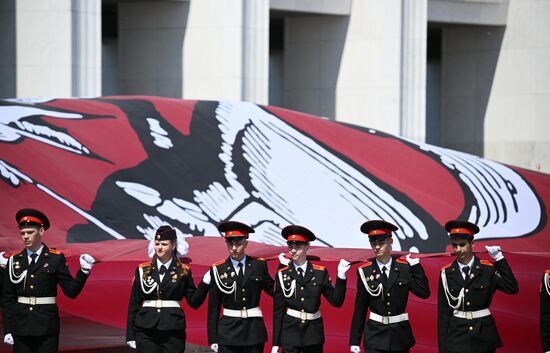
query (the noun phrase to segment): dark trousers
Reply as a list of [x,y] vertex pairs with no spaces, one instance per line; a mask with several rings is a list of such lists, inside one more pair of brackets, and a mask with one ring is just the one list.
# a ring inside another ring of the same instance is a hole
[[264,343],[255,345],[247,346],[228,346],[220,345],[219,348],[218,353],[263,353],[264,345]]
[[186,334],[184,330],[170,330],[164,331],[153,329],[149,329],[147,330],[136,330],[136,343],[137,353],[185,353]]
[[14,340],[13,353],[57,353],[58,351],[59,335],[54,335],[52,336],[13,336]]
[[319,345],[314,345],[298,347],[282,345],[282,352],[285,353],[323,353],[323,344],[317,344]]

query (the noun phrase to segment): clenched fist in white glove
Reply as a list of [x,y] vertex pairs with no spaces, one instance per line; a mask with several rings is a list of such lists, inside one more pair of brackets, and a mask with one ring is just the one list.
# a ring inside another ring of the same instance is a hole
[[129,347],[133,349],[136,349],[136,341],[128,341],[126,342]]
[[271,353],[277,353],[279,349],[279,346],[272,346],[272,348]]
[[280,253],[278,256],[279,261],[282,265],[286,266],[290,263],[290,259],[289,259],[285,257],[285,253]]
[[218,351],[218,345],[217,343],[213,343],[213,345],[212,343],[210,347],[211,349],[211,350],[217,353]]
[[497,261],[498,261],[504,258],[503,254],[502,254],[500,246],[485,246],[486,249],[488,253],[491,257]]
[[95,260],[91,255],[87,254],[82,254],[80,257],[80,264],[81,268],[84,273],[88,274],[95,262]]
[[351,345],[353,346],[350,346],[350,352],[355,353],[360,353],[361,351],[360,346],[355,345]]
[[4,257],[5,253],[3,250],[1,253],[0,251],[0,266],[4,267],[6,266],[8,262],[8,258]]
[[345,259],[341,259],[338,265],[338,269],[337,267],[338,273],[338,277],[341,279],[345,280],[346,278],[346,272],[349,270],[350,266],[350,262],[346,261]]
[[4,336],[4,343],[9,344],[7,345],[12,345],[14,344],[14,340],[12,335],[13,334],[9,333]]
[[420,258],[411,258],[411,254],[407,254],[409,255],[406,255],[406,261],[410,264],[408,265],[413,266],[420,263]]
[[206,270],[208,271],[204,274],[202,281],[204,283],[208,285],[210,285],[211,281],[211,277],[210,270]]

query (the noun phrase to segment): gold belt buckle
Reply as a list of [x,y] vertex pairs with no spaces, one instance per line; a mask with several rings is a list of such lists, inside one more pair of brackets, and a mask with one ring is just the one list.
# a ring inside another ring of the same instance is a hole
[[242,308],[244,309],[241,309],[241,318],[246,319],[248,318],[248,313],[246,308]]
[[300,313],[300,318],[302,321],[306,321],[307,319],[307,313],[302,310]]
[[156,301],[156,308],[162,308],[162,300],[158,299]]
[[473,312],[465,312],[466,319],[469,320],[473,320],[474,318]]
[[36,297],[29,297],[29,305],[36,305]]
[[385,316],[382,316],[382,323],[386,325],[389,325],[390,321],[389,317]]

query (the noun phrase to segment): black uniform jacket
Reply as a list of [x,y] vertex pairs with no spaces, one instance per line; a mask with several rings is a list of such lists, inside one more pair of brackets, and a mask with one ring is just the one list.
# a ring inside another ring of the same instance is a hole
[[[321,294],[335,307],[341,307],[345,298],[347,281],[337,278],[335,288],[331,283],[328,272],[324,266],[314,265],[308,262],[303,278],[297,273],[293,264],[280,269],[275,280],[274,308],[273,317],[273,346],[280,346],[285,345],[298,347],[321,344],[325,342],[323,318],[303,321],[301,319],[290,316],[286,313],[287,308],[314,314],[320,309]],[[296,284],[295,291],[287,298],[283,292],[279,278],[279,272],[283,278],[285,288],[290,288],[294,279]]]
[[185,315],[181,307],[166,307],[162,308],[150,307],[142,307],[144,300],[163,300],[180,301],[185,297],[189,306],[195,309],[199,307],[204,301],[208,293],[208,286],[201,281],[197,290],[193,280],[191,270],[186,264],[181,265],[187,269],[187,275],[183,276],[180,274],[176,266],[176,261],[172,260],[171,264],[164,276],[162,283],[160,280],[158,269],[154,268],[145,283],[144,289],[148,291],[151,287],[157,286],[148,295],[144,292],[142,286],[142,280],[139,273],[141,267],[145,273],[149,268],[150,262],[143,263],[138,266],[135,273],[129,303],[127,320],[126,341],[135,341],[135,330],[144,329],[154,329],[162,331],[173,330],[185,330],[186,326]]
[[[66,297],[75,298],[81,291],[88,276],[80,269],[74,279],[69,271],[65,257],[60,251],[49,249],[45,244],[35,264],[30,268],[26,250],[12,256],[12,264],[13,278],[16,282],[18,277],[23,279],[18,283],[12,283],[9,266],[4,270],[3,291],[3,321],[5,334],[10,333],[14,336],[42,336],[59,334],[59,316],[57,304],[47,304],[33,305],[18,303],[18,297],[56,297],[58,283]],[[19,277],[27,269],[26,277]]]
[[[464,299],[457,311],[476,311],[489,308],[495,291],[499,290],[509,294],[519,293],[518,284],[506,260],[502,259],[493,263],[475,257],[470,275],[464,280],[456,260],[442,268],[445,272],[449,289],[451,295],[457,297],[462,288],[464,288]],[[502,346],[501,340],[498,333],[493,315],[472,319],[458,318],[453,315],[453,310],[449,305],[444,290],[440,273],[438,292],[438,344],[440,353],[452,352],[469,353],[490,351]],[[456,306],[456,301],[450,303]]]
[[548,269],[543,276],[541,285],[540,302],[540,333],[543,350],[545,352],[550,351],[550,269]]
[[[213,264],[211,268],[211,281],[208,312],[208,344],[216,343],[227,346],[249,346],[267,342],[267,331],[262,317],[250,317],[245,319],[238,317],[221,316],[222,306],[227,309],[238,310],[254,308],[259,306],[262,291],[266,292],[269,296],[273,296],[274,284],[272,277],[268,273],[267,264],[263,259],[246,256],[243,283],[239,283],[235,269],[230,259],[223,259]],[[232,288],[236,282],[234,291],[228,288]],[[224,293],[223,289],[231,294]]]
[[[357,271],[357,289],[354,312],[351,325],[350,336],[350,345],[360,345],[362,335],[365,349],[389,351],[396,351],[407,350],[414,345],[415,341],[409,321],[404,321],[387,325],[369,319],[365,324],[368,308],[372,312],[382,316],[392,316],[405,313],[409,292],[425,300],[430,294],[428,280],[421,265],[410,266],[406,260],[393,258],[391,266],[391,270],[387,279],[382,275],[375,259],[368,261],[360,266]],[[364,274],[369,290],[374,294],[381,283],[382,289],[380,294],[376,296],[370,294],[365,287],[360,272]]]

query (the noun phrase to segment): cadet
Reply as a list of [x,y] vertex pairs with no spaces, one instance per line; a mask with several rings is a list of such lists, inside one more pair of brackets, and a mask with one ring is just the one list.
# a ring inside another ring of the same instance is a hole
[[328,272],[324,266],[311,264],[307,259],[307,253],[310,242],[316,239],[315,235],[305,227],[294,225],[289,225],[282,230],[282,235],[287,241],[289,252],[292,258],[292,263],[280,269],[277,274],[274,298],[273,321],[273,342],[272,353],[276,353],[281,345],[283,353],[312,353],[323,352],[323,345],[325,341],[323,319],[319,310],[322,294],[334,307],[341,307],[344,301],[346,292],[346,273],[350,266],[349,262],[342,259],[338,266],[338,275],[335,288],[331,283]]
[[[410,254],[404,259],[391,257],[391,251],[393,242],[392,233],[398,230],[396,226],[388,222],[377,220],[372,220],[364,223],[361,227],[361,232],[368,234],[370,245],[376,257],[359,266],[357,273],[357,289],[354,312],[350,332],[350,351],[356,353],[361,352],[360,345],[362,336],[366,353],[399,352],[409,352],[415,341],[409,321],[408,315],[405,311],[410,292],[423,299],[429,298],[430,292],[427,278],[418,258],[411,258]],[[367,309],[370,309],[369,318],[365,326]]]
[[193,281],[191,270],[187,265],[181,262],[180,257],[186,255],[188,251],[188,244],[182,237],[178,242],[176,230],[169,226],[162,226],[157,229],[154,237],[151,241],[154,246],[154,254],[151,254],[152,260],[139,265],[135,272],[128,310],[126,337],[127,344],[132,348],[137,348],[138,352],[162,352],[166,353],[177,352],[184,353],[186,343],[186,329],[185,315],[181,307],[181,302],[184,297],[191,308],[197,309],[205,301],[209,286],[201,281],[198,291]]
[[16,220],[18,224],[21,238],[25,245],[25,249],[9,258],[3,281],[3,318],[5,335],[4,339],[5,343],[14,345],[14,353],[38,352],[43,353],[58,351],[59,333],[60,327],[58,309],[56,304],[57,288],[58,283],[65,295],[71,298],[77,297],[83,288],[89,273],[94,263],[94,259],[90,255],[84,254],[80,256],[80,269],[74,279],[70,274],[65,257],[60,251],[48,248],[42,241],[43,234],[50,226],[50,222],[44,213],[33,209],[22,209],[16,213]]
[[540,333],[543,351],[547,353],[550,353],[550,269],[545,271],[542,279],[540,295]]
[[496,262],[481,260],[473,254],[474,234],[478,233],[479,229],[475,224],[465,221],[454,220],[447,223],[445,227],[449,233],[452,249],[456,260],[442,268],[438,288],[438,344],[440,353],[453,352],[461,353],[486,352],[495,352],[502,344],[489,308],[495,291],[499,290],[509,294],[519,293],[518,284],[499,246],[486,246],[488,253]]
[[210,275],[213,281],[210,290],[208,312],[208,341],[213,351],[222,353],[262,353],[267,337],[267,332],[259,305],[262,291],[266,292],[269,296],[273,296],[274,283],[268,271],[266,262],[262,259],[246,255],[247,240],[250,233],[254,233],[254,229],[246,224],[234,221],[230,221],[219,224],[218,229],[224,235],[227,246],[229,257],[213,264],[210,271]]

